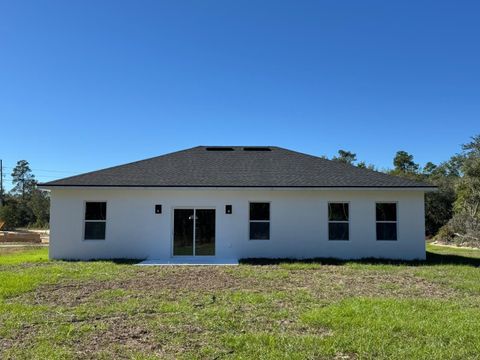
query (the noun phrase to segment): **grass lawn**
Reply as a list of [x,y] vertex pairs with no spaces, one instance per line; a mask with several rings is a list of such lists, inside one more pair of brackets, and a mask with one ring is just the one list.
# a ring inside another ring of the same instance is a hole
[[47,260],[47,249],[0,249],[0,359],[130,358],[134,359],[173,358],[224,359],[478,359],[480,355],[480,251],[449,248],[429,245],[428,261],[419,263],[355,262],[297,262],[260,265],[243,264],[237,267],[137,267],[130,264],[110,262],[64,262]]

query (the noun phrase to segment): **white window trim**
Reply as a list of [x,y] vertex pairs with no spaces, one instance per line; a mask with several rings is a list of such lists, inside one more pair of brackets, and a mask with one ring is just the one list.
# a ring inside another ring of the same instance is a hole
[[[84,200],[83,213],[83,222],[82,237],[82,241],[106,241],[107,237],[107,219],[103,220],[86,220],[86,204],[89,203],[105,203],[106,205],[106,216],[108,219],[108,202],[105,200],[86,200],[85,202]],[[85,236],[85,227],[87,222],[101,222],[105,223],[105,235],[103,239],[86,239]]]
[[[257,200],[255,201],[249,201],[248,206],[248,240],[251,241],[270,241],[271,239],[271,220],[272,216],[271,209],[272,209],[270,201],[265,201]],[[250,204],[254,204],[257,203],[265,203],[269,204],[269,220],[250,220]],[[250,223],[268,223],[269,227],[269,235],[268,239],[254,239],[250,238]]]
[[[376,241],[394,242],[399,240],[399,210],[398,201],[377,201],[376,200],[374,209],[375,223],[375,237]],[[377,221],[376,216],[376,208],[377,204],[395,204],[396,208],[396,220],[394,221],[390,221],[392,220],[387,221],[383,220]],[[382,239],[377,239],[377,226],[376,228],[377,223],[391,223],[396,224],[396,239],[394,240]]]
[[[332,242],[343,241],[350,241],[350,202],[346,201],[329,201],[327,204],[327,223],[328,221],[327,228],[327,237],[328,241],[334,241]],[[347,221],[329,220],[329,208],[330,204],[347,204],[348,206],[348,219]],[[330,239],[329,233],[329,227],[330,223],[347,223],[348,225],[348,239],[345,240],[341,239]]]

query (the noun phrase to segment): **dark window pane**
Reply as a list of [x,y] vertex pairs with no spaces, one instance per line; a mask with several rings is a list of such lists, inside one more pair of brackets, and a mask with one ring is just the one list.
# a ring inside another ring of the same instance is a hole
[[348,223],[329,223],[329,240],[349,240],[349,227]]
[[104,222],[85,222],[85,234],[84,238],[87,240],[101,240],[105,239],[105,231],[106,223]]
[[87,202],[86,205],[85,216],[85,220],[106,220],[106,203],[104,202]]
[[349,219],[349,210],[348,203],[329,203],[328,213],[329,219],[329,221],[348,221]]
[[268,240],[270,236],[269,237],[270,231],[270,226],[269,222],[250,222],[250,239],[253,240]]
[[395,223],[376,223],[377,240],[397,240],[397,224]]
[[396,207],[396,203],[377,203],[376,206],[376,220],[379,221],[395,221],[397,220]]
[[196,210],[195,233],[195,255],[215,255],[215,210],[204,209]]
[[268,203],[250,203],[250,220],[270,220],[270,204]]
[[174,209],[174,234],[173,255],[189,255],[189,256],[193,255],[193,235],[194,213],[193,209]]

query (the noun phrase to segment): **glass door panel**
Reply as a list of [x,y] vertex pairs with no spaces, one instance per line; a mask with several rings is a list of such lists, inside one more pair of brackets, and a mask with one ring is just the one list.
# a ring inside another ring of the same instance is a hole
[[194,211],[196,216],[195,223],[195,255],[203,256],[208,255],[215,255],[215,210],[211,209],[198,209]]
[[174,230],[173,251],[173,255],[178,256],[192,256],[194,253],[193,239],[194,229],[194,209],[174,209]]

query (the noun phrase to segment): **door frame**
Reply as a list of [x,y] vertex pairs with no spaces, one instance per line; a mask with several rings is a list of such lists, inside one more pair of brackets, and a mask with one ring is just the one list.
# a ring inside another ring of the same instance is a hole
[[[215,206],[171,206],[171,213],[170,250],[170,257],[175,258],[208,258],[215,257],[217,252],[217,246],[216,248],[217,240],[217,210]],[[174,213],[176,209],[181,209],[185,210],[190,209],[194,211],[194,215],[196,218],[196,210],[215,210],[215,228],[214,226],[215,234],[214,243],[215,255],[195,255],[195,243],[196,227],[194,221],[193,228],[193,255],[174,255],[174,220],[175,218]]]

